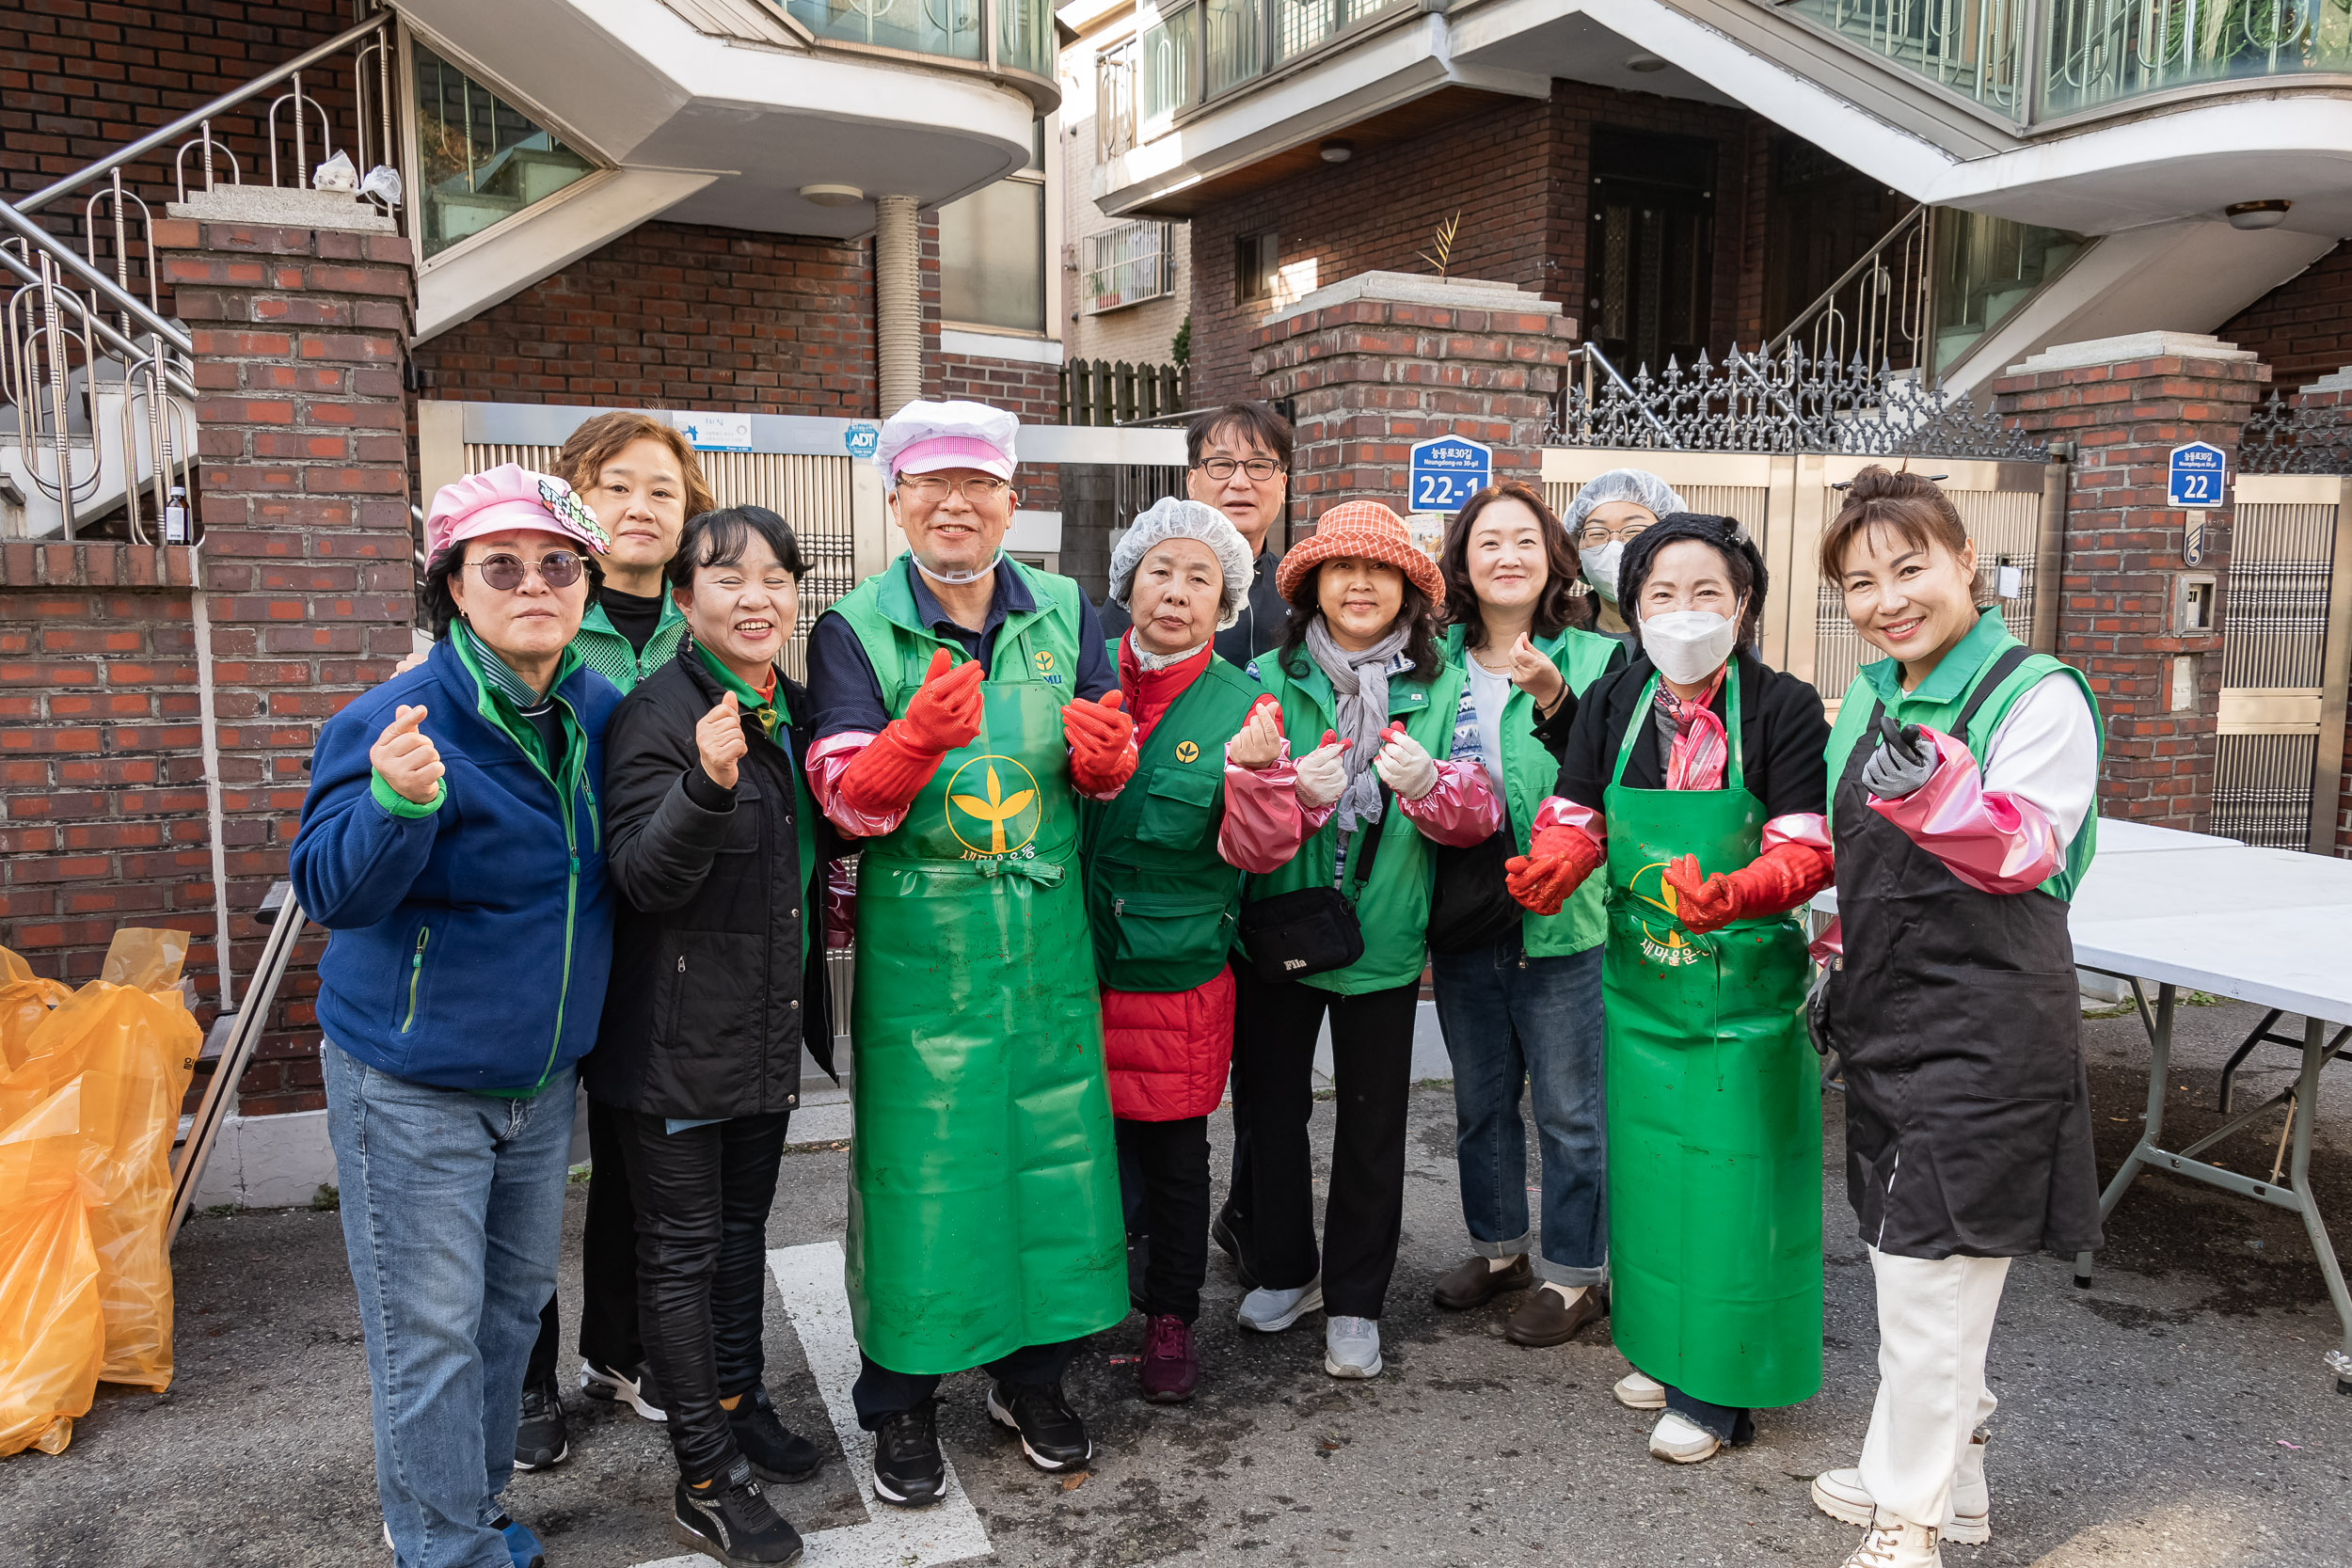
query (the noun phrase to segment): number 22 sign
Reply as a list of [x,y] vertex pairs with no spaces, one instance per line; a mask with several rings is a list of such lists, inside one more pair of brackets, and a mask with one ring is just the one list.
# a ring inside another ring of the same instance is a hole
[[2193,442],[2170,449],[2168,471],[2168,505],[2178,509],[2212,509],[2221,507],[2227,480],[2227,456],[2218,447],[2203,442]]

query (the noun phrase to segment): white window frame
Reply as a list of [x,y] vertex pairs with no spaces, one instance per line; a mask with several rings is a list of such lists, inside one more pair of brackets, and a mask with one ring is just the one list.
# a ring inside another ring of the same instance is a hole
[[1081,313],[1098,315],[1174,294],[1173,224],[1165,220],[1135,220],[1086,236],[1087,264],[1081,282]]

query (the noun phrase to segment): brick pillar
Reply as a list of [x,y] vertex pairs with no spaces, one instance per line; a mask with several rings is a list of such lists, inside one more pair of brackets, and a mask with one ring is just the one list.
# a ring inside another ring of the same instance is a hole
[[[2347,434],[2352,436],[2352,366],[2345,366],[2303,387],[2292,399],[2303,408],[2331,415]],[[2348,766],[2341,778],[2338,797],[2334,852],[2340,858],[2352,858],[2352,766]],[[2346,716],[2345,757],[2352,761],[2352,716]]]
[[[156,224],[156,245],[197,353],[201,578],[196,604],[214,663],[233,960],[242,1001],[266,933],[251,917],[270,881],[284,876],[318,724],[385,676],[410,645],[413,610],[409,476],[401,364],[413,317],[413,272],[408,241],[393,234],[177,218]],[[239,1088],[246,1115],[321,1108],[312,967],[322,942],[314,932],[278,991],[277,1015]]]
[[1414,511],[1406,492],[1410,447],[1440,435],[1467,437],[1492,447],[1495,475],[1540,483],[1541,447],[1575,338],[1576,323],[1552,303],[1505,283],[1447,280],[1418,275],[1369,272],[1314,292],[1262,324],[1253,340],[1252,367],[1271,398],[1296,400],[1293,490],[1309,520],[1343,499],[1378,499],[1402,514]]
[[2230,453],[2233,476],[2239,433],[2270,373],[2254,354],[2202,335],[2155,332],[2056,346],[2016,366],[1993,385],[1997,409],[2036,436],[2075,447],[2066,525],[2058,653],[2088,675],[2106,724],[2100,800],[2102,813],[2194,832],[2207,828],[2216,762],[2221,639],[2217,628],[2184,633],[2174,621],[2183,576],[2211,573],[2218,588],[2215,628],[2225,622],[2230,513],[2225,507],[2207,512],[2203,562],[2192,568],[2183,559],[2188,516],[2166,505],[2169,451],[2177,445],[2202,439]]

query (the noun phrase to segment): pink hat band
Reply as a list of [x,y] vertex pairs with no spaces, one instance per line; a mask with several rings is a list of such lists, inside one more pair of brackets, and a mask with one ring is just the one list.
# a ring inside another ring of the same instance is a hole
[[975,468],[1001,479],[1010,479],[1014,465],[1012,460],[982,438],[966,436],[937,436],[913,443],[898,454],[894,465],[896,474],[921,474],[960,467]]

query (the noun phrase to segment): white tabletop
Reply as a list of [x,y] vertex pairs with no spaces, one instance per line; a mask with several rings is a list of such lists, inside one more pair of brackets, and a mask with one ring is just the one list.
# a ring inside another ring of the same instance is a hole
[[[2069,925],[2078,964],[2152,981],[2174,984],[2335,1022],[2352,1022],[2352,862],[2296,851],[2246,847],[2234,840],[2102,818],[2095,858],[2073,902]],[[1814,900],[1816,909],[1835,912],[1834,889]]]

